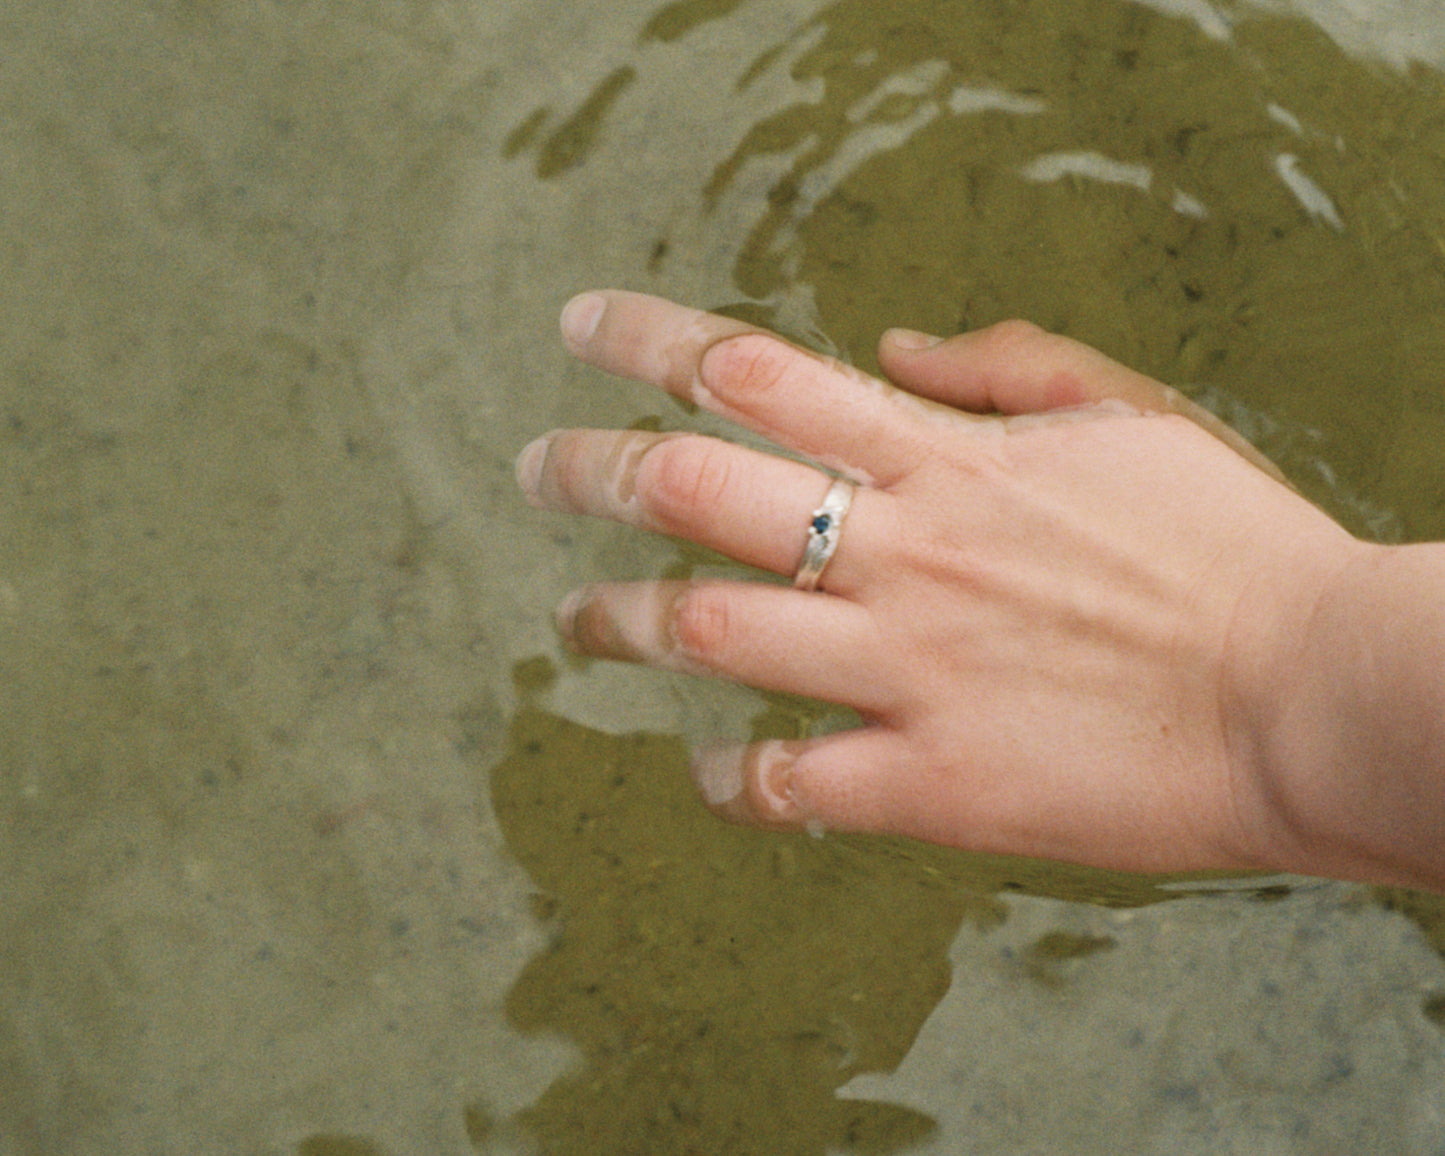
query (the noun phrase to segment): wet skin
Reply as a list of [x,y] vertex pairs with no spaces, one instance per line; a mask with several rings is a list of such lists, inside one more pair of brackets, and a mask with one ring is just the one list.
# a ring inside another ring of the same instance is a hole
[[[1372,551],[1295,493],[1246,444],[1176,392],[1083,346],[1017,322],[938,342],[897,330],[884,335],[878,358],[890,381],[876,379],[741,323],[638,294],[610,292],[577,297],[563,313],[564,342],[577,357],[609,372],[651,383],[765,436],[858,483],[859,490],[819,593],[774,584],[717,581],[597,583],[566,598],[556,617],[565,641],[578,652],[733,680],[849,705],[866,724],[842,735],[697,751],[693,769],[706,801],[721,814],[749,823],[888,831],[979,850],[1029,854],[1132,870],[1303,866],[1307,857],[1285,801],[1291,787],[1267,755],[1311,611],[1338,574]],[[809,517],[830,483],[823,469],[695,434],[562,429],[532,442],[518,458],[518,480],[534,504],[679,536],[784,577],[797,568]]]

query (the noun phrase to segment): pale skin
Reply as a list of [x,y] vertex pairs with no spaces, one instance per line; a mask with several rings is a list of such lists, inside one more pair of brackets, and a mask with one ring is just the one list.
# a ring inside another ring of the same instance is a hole
[[[641,295],[613,291],[579,296],[563,312],[564,343],[581,360],[691,400],[859,484],[837,549],[816,592],[747,581],[597,583],[571,595],[556,614],[563,640],[579,653],[729,679],[851,706],[864,725],[829,737],[696,751],[692,768],[706,803],[725,818],[761,825],[887,832],[982,851],[1030,855],[1135,871],[1283,870],[1445,890],[1445,545],[1386,547],[1358,541],[1282,482],[1273,467],[1177,393],[1079,344],[1015,322],[937,342],[892,330],[879,343],[885,382],[744,324]],[[532,503],[689,539],[764,571],[791,577],[802,554],[806,522],[830,483],[823,469],[696,434],[564,429],[537,439],[518,458],[518,479]]]

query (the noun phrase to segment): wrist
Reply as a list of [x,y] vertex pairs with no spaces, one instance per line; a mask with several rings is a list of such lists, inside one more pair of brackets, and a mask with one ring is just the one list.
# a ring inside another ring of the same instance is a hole
[[1293,624],[1282,615],[1269,724],[1256,748],[1280,858],[1270,865],[1317,874],[1445,889],[1445,597],[1445,544],[1383,547],[1351,541],[1333,568],[1320,571],[1309,596],[1308,611]]

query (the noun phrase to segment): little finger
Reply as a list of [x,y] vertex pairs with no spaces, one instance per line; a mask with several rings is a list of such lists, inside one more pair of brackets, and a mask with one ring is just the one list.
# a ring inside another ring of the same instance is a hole
[[[921,835],[914,813],[923,801],[901,772],[908,755],[902,734],[882,725],[870,725],[813,739],[779,740],[706,748],[693,753],[691,774],[707,806],[721,817],[744,824],[776,828],[807,828]],[[950,835],[938,841],[956,841],[956,833],[939,830],[933,836]]]

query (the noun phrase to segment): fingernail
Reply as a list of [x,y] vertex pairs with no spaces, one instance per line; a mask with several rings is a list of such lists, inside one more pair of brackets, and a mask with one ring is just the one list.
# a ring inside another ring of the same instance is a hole
[[575,349],[586,345],[596,331],[606,308],[606,298],[600,294],[590,292],[576,296],[564,307],[561,317],[561,329],[567,344]]
[[927,350],[940,344],[945,339],[918,331],[902,328],[891,328],[885,335],[885,339],[897,348],[904,351],[915,352]]
[[773,817],[779,820],[795,816],[798,812],[793,795],[792,780],[794,766],[797,760],[798,743],[782,740],[773,740],[760,743],[757,752],[758,771],[757,780],[758,797],[769,809]]
[[515,464],[515,474],[516,480],[529,502],[535,505],[542,505],[539,494],[542,469],[554,434],[548,433],[532,441],[519,452]]
[[711,806],[719,806],[737,799],[743,791],[743,764],[746,748],[738,746],[721,746],[702,750],[694,753],[690,766],[691,776],[707,804]]
[[576,619],[579,611],[586,600],[585,590],[575,590],[567,595],[557,607],[554,613],[554,621],[555,627],[562,639],[570,643],[573,638]]

